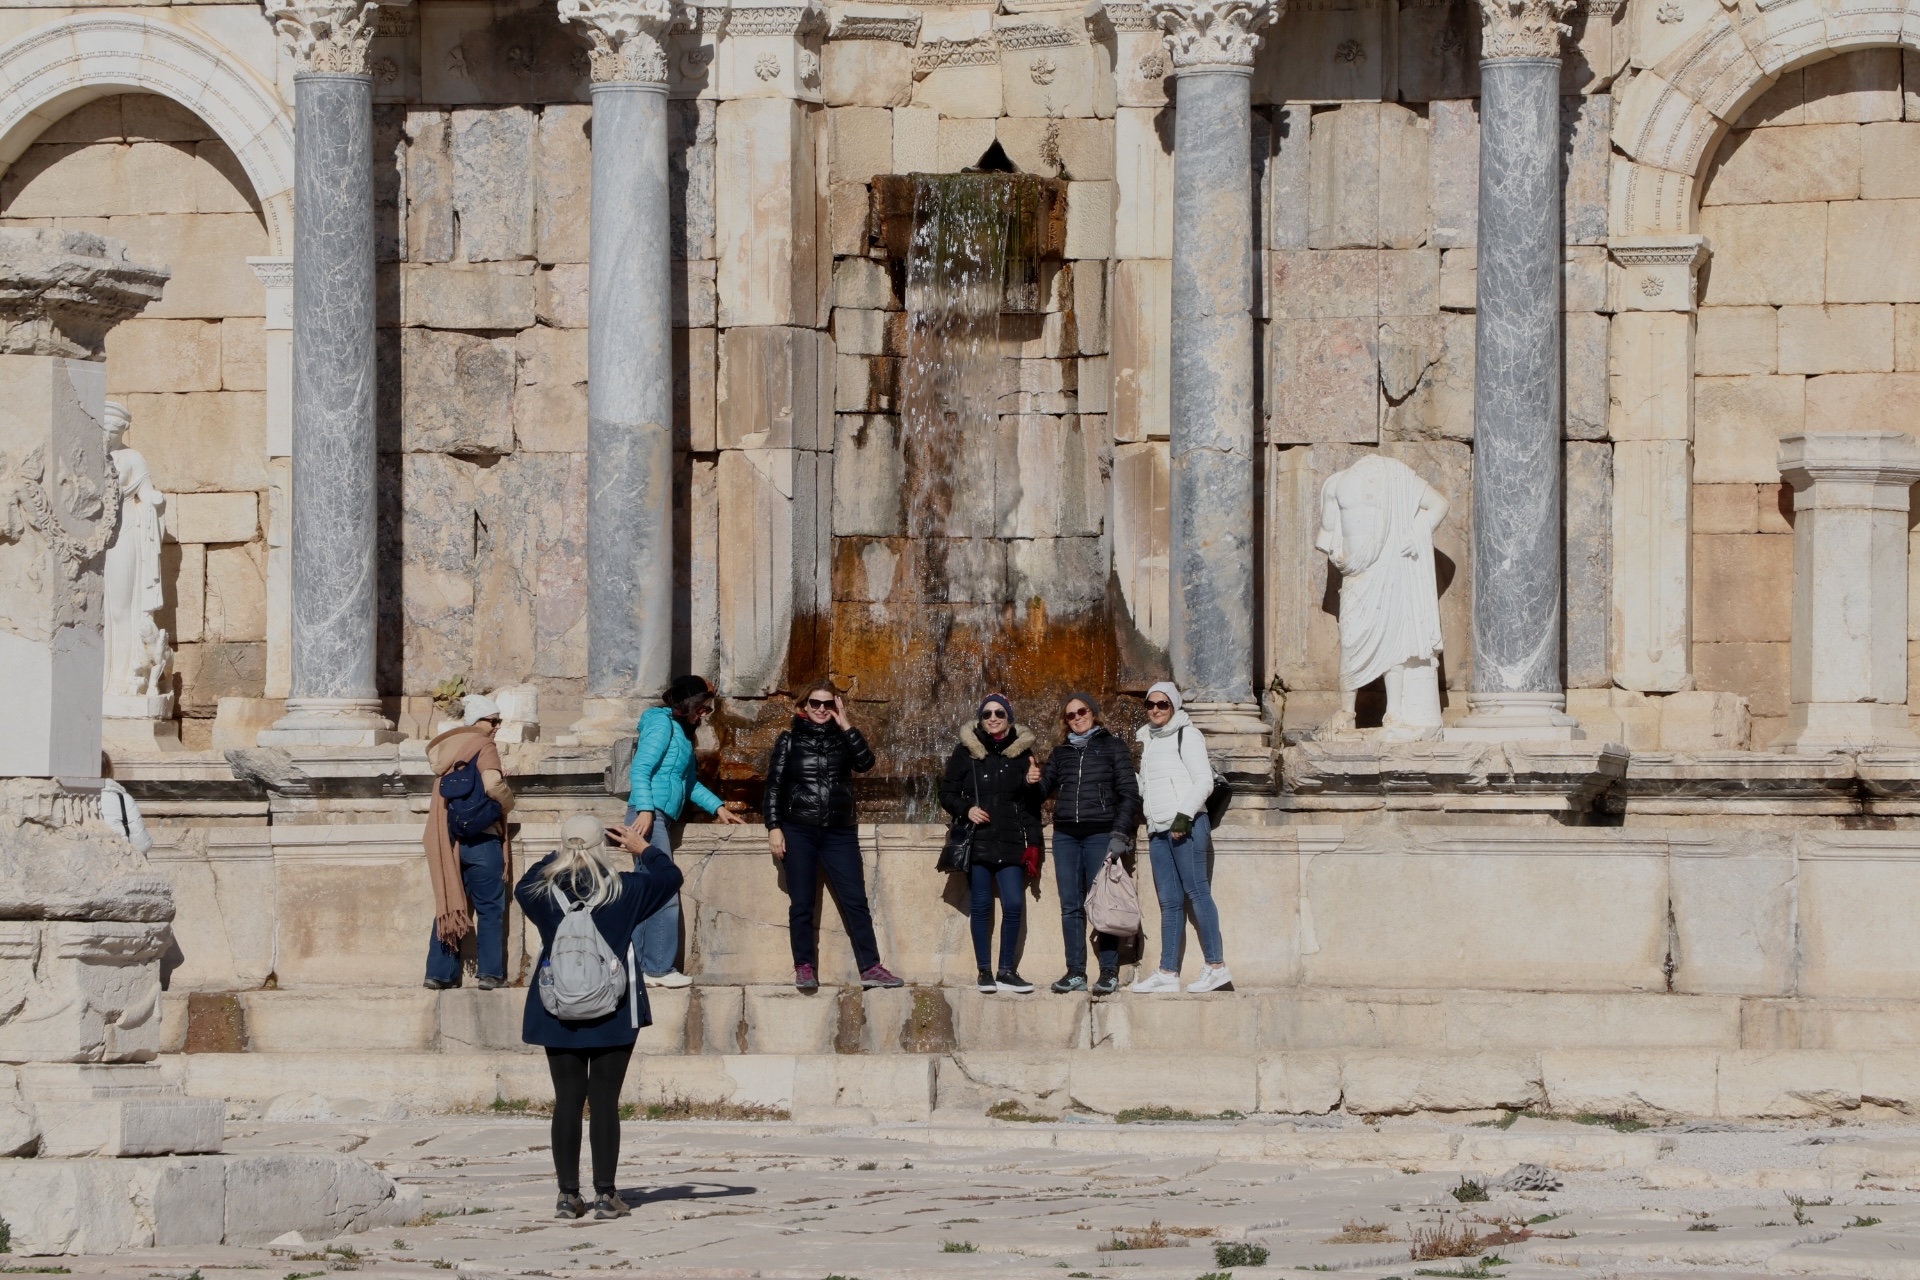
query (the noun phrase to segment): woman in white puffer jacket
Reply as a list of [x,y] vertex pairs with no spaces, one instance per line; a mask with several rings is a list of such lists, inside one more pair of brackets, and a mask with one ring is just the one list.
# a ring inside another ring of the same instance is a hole
[[1170,681],[1153,684],[1145,700],[1149,723],[1135,735],[1142,745],[1139,778],[1157,897],[1161,908],[1161,956],[1159,970],[1133,983],[1133,992],[1179,992],[1186,909],[1190,902],[1206,965],[1196,981],[1186,988],[1189,993],[1203,993],[1229,986],[1233,980],[1225,962],[1218,912],[1210,886],[1211,829],[1206,807],[1214,776],[1203,736],[1181,707],[1181,694]]

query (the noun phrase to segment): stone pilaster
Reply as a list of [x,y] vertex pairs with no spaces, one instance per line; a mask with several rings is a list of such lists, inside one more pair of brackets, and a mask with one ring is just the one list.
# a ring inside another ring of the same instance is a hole
[[376,611],[375,253],[372,181],[372,80],[367,68],[367,48],[374,32],[377,5],[356,0],[303,0],[276,6],[267,7],[286,53],[295,61],[295,225],[292,294],[292,657],[287,714],[259,737],[261,744],[352,746],[395,740],[390,722],[381,717],[375,673]]
[[1559,141],[1560,44],[1574,0],[1481,0],[1483,21],[1475,387],[1473,665],[1468,717],[1449,736],[1486,740],[1579,737],[1577,722],[1564,713],[1563,434],[1562,200]]
[[1260,30],[1278,19],[1284,6],[1274,0],[1151,0],[1146,8],[1165,34],[1175,81],[1170,393],[1170,651],[1174,674],[1196,723],[1209,733],[1221,762],[1236,771],[1265,774],[1272,768],[1268,734],[1254,691],[1254,452],[1255,442],[1253,279],[1255,269],[1251,153],[1250,82]]
[[657,696],[669,680],[673,626],[672,371],[666,37],[678,17],[671,0],[560,0],[561,21],[582,24],[590,40],[593,117],[589,297],[588,688],[584,717],[573,728],[586,741],[603,741],[632,730],[639,703]]

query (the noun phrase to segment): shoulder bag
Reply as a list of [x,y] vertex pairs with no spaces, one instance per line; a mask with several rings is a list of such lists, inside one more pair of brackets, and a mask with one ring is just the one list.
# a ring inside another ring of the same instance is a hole
[[[960,815],[951,822],[936,864],[936,871],[943,873],[955,873],[967,871],[970,861],[974,824],[966,815]],[[975,809],[979,807],[977,764],[970,763],[975,804]]]

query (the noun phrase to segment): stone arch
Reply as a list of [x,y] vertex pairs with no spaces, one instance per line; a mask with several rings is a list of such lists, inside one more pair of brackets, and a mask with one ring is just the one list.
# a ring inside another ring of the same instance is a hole
[[273,90],[219,46],[178,25],[134,14],[106,13],[63,18],[0,46],[0,172],[4,172],[49,125],[93,99],[126,92],[150,92],[170,98],[198,114],[232,150],[252,185],[266,224],[271,255],[290,256],[294,144],[292,120]]
[[1609,229],[1612,236],[1674,235],[1695,232],[1702,177],[1734,121],[1785,72],[1838,54],[1874,47],[1920,47],[1908,20],[1920,17],[1920,3],[1890,5],[1869,0],[1790,0],[1762,5],[1754,20],[1741,23],[1741,12],[1717,12],[1709,23],[1650,70],[1642,73],[1616,98],[1612,143],[1617,151]]

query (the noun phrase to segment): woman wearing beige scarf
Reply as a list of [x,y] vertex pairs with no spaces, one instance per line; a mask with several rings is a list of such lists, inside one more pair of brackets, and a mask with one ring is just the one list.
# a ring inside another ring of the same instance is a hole
[[[427,747],[428,760],[436,776],[423,842],[435,897],[435,922],[429,946],[425,986],[438,991],[459,986],[461,973],[459,950],[462,937],[477,930],[478,988],[489,991],[505,984],[505,873],[509,860],[506,813],[511,811],[513,799],[494,738],[502,717],[499,706],[483,695],[469,695],[463,703],[463,724],[434,738]],[[479,771],[486,794],[502,806],[503,818],[481,840],[456,845],[450,834],[446,802],[440,791],[439,780],[458,764],[471,760]]]

